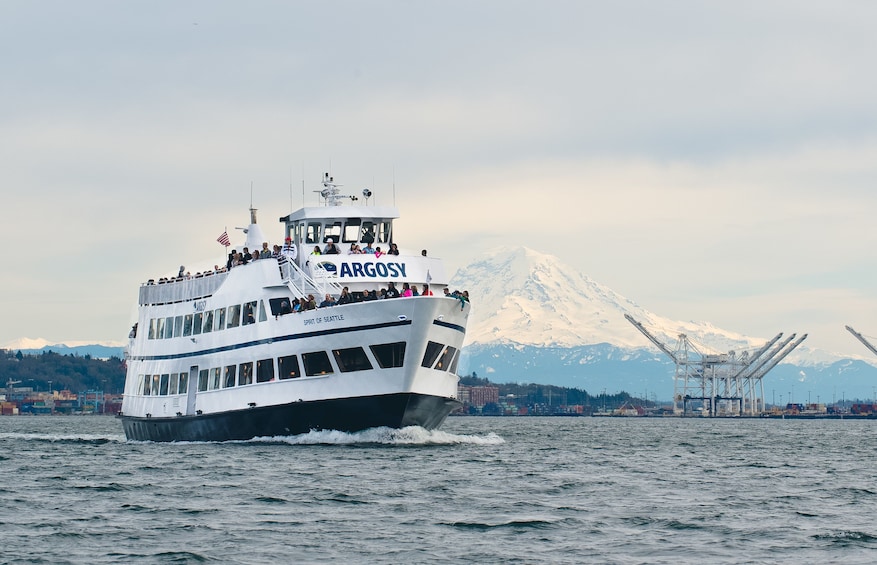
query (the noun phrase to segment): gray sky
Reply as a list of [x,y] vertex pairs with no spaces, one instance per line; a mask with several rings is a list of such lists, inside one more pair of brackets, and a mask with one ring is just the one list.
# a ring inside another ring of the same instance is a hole
[[525,245],[553,255],[650,310],[673,319],[702,320],[752,336],[809,332],[808,346],[865,356],[869,353],[842,328],[848,323],[866,335],[877,335],[877,272],[873,259],[877,202],[877,88],[877,4],[863,1],[833,2],[586,2],[443,1],[439,2],[37,2],[8,0],[0,4],[0,168],[7,263],[0,276],[0,302],[4,316],[0,344],[25,336],[59,341],[125,339],[133,316],[139,283],[201,259],[219,263],[225,254],[215,237],[247,221],[251,185],[265,235],[280,240],[279,217],[302,204],[302,179],[306,180],[308,206],[324,169],[354,191],[371,187],[379,204],[393,205],[401,209],[397,238],[447,260],[450,273],[499,244]]

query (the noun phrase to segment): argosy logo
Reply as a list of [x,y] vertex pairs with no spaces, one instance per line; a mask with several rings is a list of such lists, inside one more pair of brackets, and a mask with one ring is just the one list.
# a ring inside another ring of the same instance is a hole
[[391,278],[406,277],[406,266],[404,263],[386,262],[345,263],[340,264],[340,272],[339,277],[368,277],[373,278],[377,277],[384,278]]

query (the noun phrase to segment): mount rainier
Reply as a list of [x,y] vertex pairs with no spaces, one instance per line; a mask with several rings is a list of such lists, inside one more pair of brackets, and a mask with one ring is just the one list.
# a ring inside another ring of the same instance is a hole
[[[705,322],[680,322],[657,315],[573,269],[555,257],[523,247],[501,248],[459,270],[450,282],[451,289],[468,289],[473,309],[459,371],[462,375],[474,373],[498,383],[525,382],[580,388],[592,393],[624,391],[636,396],[666,400],[672,398],[674,364],[623,317],[627,313],[641,323],[660,341],[673,351],[679,335],[685,333],[702,353],[753,352],[774,336],[758,338],[724,330]],[[788,391],[797,386],[797,402],[806,401],[807,392],[826,403],[843,390],[847,399],[870,399],[877,380],[877,368],[861,359],[842,358],[822,351],[806,349],[806,341],[764,377],[766,400],[772,402],[770,389]]]

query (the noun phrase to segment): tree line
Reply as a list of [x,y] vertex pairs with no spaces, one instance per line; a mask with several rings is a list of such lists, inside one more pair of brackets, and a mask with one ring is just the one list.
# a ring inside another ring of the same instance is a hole
[[77,356],[70,354],[62,355],[52,351],[46,351],[36,355],[24,355],[20,351],[0,350],[0,389],[5,389],[12,381],[14,387],[30,387],[37,391],[47,392],[51,383],[51,390],[69,390],[73,392],[81,392],[89,390],[101,390],[107,393],[121,393],[124,389],[126,369],[123,360],[117,357],[106,359],[96,359],[89,355]]

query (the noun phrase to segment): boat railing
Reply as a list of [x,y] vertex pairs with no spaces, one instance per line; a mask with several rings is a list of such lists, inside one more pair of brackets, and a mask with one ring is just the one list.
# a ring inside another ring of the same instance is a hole
[[298,296],[305,296],[312,294],[319,298],[326,294],[340,295],[342,286],[329,276],[327,272],[323,269],[318,269],[315,273],[315,277],[311,276],[292,261],[281,261],[280,264],[281,275],[283,282],[291,286],[294,293]]
[[187,279],[173,279],[167,282],[149,283],[140,286],[139,305],[146,305],[167,304],[202,298],[212,295],[222,284],[228,276],[228,272],[217,272],[209,275]]

